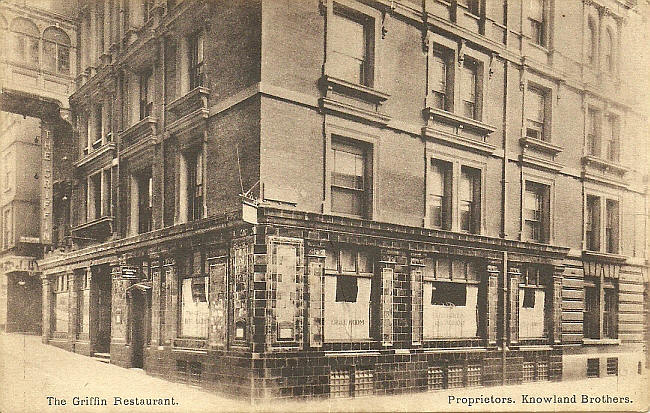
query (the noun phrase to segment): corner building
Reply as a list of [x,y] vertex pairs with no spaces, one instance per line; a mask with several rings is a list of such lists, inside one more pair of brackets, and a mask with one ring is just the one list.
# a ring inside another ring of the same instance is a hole
[[644,305],[647,301],[647,138],[638,83],[625,83],[645,65],[643,51],[627,50],[639,43],[648,3],[631,1],[508,0],[504,1],[262,0],[210,2],[108,1],[90,3],[81,10],[78,89],[71,97],[75,135],[76,181],[72,187],[71,246],[43,259],[44,341],[70,350],[250,399],[307,396],[343,397],[622,374],[639,374],[644,367]]

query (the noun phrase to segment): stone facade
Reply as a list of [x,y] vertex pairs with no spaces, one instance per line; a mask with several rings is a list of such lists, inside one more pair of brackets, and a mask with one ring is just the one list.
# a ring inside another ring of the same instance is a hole
[[[613,94],[629,72],[627,40],[647,12],[646,4],[542,1],[536,11],[519,1],[475,2],[318,0],[299,2],[264,1],[184,2],[128,2],[128,13],[118,14],[109,2],[87,4],[81,11],[80,75],[72,98],[77,179],[72,190],[72,243],[68,249],[50,254],[42,262],[44,304],[44,340],[84,354],[110,356],[110,362],[251,399],[306,396],[342,397],[583,377],[596,374],[636,374],[643,362],[643,295],[647,288],[646,189],[648,154],[630,149],[646,143],[634,94]],[[54,304],[58,294],[70,294],[67,333],[57,331],[66,318]],[[339,33],[360,41],[348,51]],[[88,280],[64,290],[60,280]],[[87,317],[89,335],[81,330]]]

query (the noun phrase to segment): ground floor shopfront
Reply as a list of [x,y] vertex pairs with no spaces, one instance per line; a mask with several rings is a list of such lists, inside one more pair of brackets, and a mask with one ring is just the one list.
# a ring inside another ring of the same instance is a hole
[[[595,352],[603,357],[603,374],[613,374],[612,354],[620,354],[627,372],[642,353],[638,342],[617,338],[619,319],[608,292],[622,274],[621,263],[593,264],[598,277],[599,301],[585,300],[600,311],[596,321],[591,308],[579,308],[590,337],[597,323],[599,336],[585,346],[583,332],[575,336],[570,320],[577,305],[565,299],[579,278],[566,248],[262,207],[253,223],[244,222],[239,214],[211,218],[46,258],[43,262],[43,337],[47,342],[80,353],[102,357],[124,367],[141,367],[150,374],[196,383],[220,392],[250,398],[313,396],[343,397],[556,379],[585,375]],[[592,280],[580,285],[591,298]]]
[[19,332],[35,334],[41,334],[41,281],[35,257],[10,254],[0,257],[0,330],[8,332]]

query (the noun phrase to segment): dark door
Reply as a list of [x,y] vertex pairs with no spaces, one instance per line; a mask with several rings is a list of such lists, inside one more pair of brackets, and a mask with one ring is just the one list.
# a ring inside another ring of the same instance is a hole
[[112,294],[111,289],[111,278],[109,273],[103,269],[103,271],[98,272],[97,309],[97,329],[96,352],[103,353],[110,353],[111,329],[111,298]]
[[136,290],[132,293],[131,300],[131,324],[130,322],[131,330],[132,362],[132,367],[141,368],[143,367],[143,357],[146,333],[145,329],[146,298],[144,293]]

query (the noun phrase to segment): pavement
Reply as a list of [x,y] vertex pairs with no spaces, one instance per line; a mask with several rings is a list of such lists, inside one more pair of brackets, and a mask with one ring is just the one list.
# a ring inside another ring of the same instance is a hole
[[[539,382],[507,386],[449,390],[400,395],[363,397],[352,399],[312,399],[305,401],[275,401],[252,405],[245,401],[231,399],[190,385],[172,382],[150,376],[139,369],[127,369],[107,364],[51,346],[42,344],[38,336],[14,334],[0,334],[0,413],[25,412],[184,412],[265,411],[295,412],[304,411],[330,412],[393,411],[469,411],[648,411],[648,374],[625,377],[610,377],[557,383]],[[144,399],[167,399],[171,402],[175,404],[160,406],[134,404]]]

